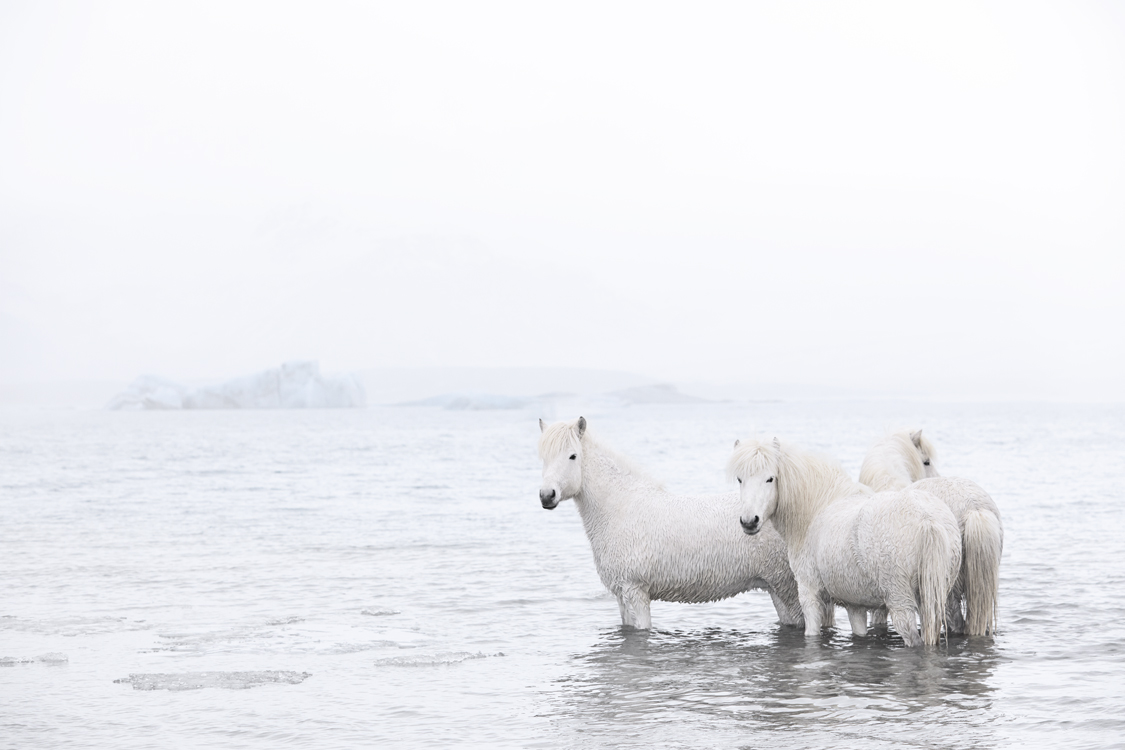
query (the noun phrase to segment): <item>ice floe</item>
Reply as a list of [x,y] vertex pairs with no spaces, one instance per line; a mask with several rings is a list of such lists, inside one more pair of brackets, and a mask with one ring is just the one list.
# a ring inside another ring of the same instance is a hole
[[415,667],[438,666],[457,664],[469,660],[482,659],[494,656],[504,656],[504,653],[488,654],[480,652],[440,652],[427,655],[388,657],[374,661],[375,666],[392,666]]
[[304,672],[265,670],[267,671],[201,672],[192,672],[172,674],[130,674],[127,678],[115,679],[114,683],[131,684],[135,690],[161,690],[180,691],[207,688],[246,689],[265,684],[299,684],[312,675]]
[[23,664],[42,663],[50,665],[58,665],[68,663],[68,658],[66,654],[53,652],[44,654],[31,658],[9,657],[0,657],[0,666],[13,666]]

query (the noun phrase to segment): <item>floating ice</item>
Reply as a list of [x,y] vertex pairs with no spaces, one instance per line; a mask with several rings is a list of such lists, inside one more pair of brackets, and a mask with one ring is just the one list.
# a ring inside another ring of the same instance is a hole
[[469,660],[487,658],[491,656],[503,656],[503,653],[492,654],[463,652],[439,652],[430,655],[403,657],[390,657],[377,660],[373,663],[377,666],[393,666],[416,667],[437,666],[457,664]]
[[322,376],[316,361],[292,361],[272,369],[193,390],[156,376],[142,376],[107,404],[107,408],[113,410],[187,409],[277,409],[362,407],[366,403],[363,384],[353,375]]
[[269,683],[292,684],[299,684],[312,675],[302,672],[266,670],[262,671],[219,672],[194,672],[175,674],[131,674],[126,678],[114,680],[114,683],[131,684],[135,690],[164,690],[177,691],[207,688],[246,689]]
[[5,657],[0,657],[0,666],[14,666],[20,664],[42,663],[52,665],[56,665],[68,663],[68,659],[67,655],[61,653],[53,652],[40,655],[33,658]]

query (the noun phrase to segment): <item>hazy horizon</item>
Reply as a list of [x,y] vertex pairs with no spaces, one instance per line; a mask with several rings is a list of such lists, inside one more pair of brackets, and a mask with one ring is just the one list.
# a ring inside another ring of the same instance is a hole
[[130,380],[146,372],[183,380],[237,376],[299,358],[318,359],[325,372],[398,367],[571,367],[632,373],[664,383],[785,384],[886,394],[931,393],[941,397],[1125,401],[1125,294],[1125,9],[1096,2],[1061,4],[965,3],[905,7],[892,3],[719,5],[697,8],[589,4],[543,11],[516,4],[280,7],[270,5],[8,4],[0,16],[0,384]]

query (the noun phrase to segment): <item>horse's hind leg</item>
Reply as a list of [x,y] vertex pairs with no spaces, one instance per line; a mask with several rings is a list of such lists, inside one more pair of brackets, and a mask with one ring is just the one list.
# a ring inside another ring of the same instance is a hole
[[922,645],[922,638],[917,626],[917,615],[915,610],[910,608],[900,608],[890,607],[889,612],[889,617],[896,631],[903,639],[906,645],[910,647],[917,647]]
[[846,608],[853,634],[857,636],[862,636],[866,635],[867,625],[867,608],[862,606],[856,606],[848,605]]
[[880,607],[871,610],[871,622],[870,627],[874,629],[887,630],[887,622],[888,612],[886,607]]

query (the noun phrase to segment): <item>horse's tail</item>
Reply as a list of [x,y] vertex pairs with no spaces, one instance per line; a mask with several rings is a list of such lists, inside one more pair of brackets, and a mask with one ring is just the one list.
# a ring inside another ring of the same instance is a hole
[[950,529],[936,518],[927,518],[923,523],[918,583],[919,607],[923,644],[938,645],[942,627],[945,622],[946,604],[961,566],[961,539],[955,525]]
[[999,519],[990,510],[977,509],[968,512],[964,517],[962,576],[966,609],[966,626],[968,635],[985,635],[995,633],[997,622],[999,571],[1002,547],[1002,532]]

